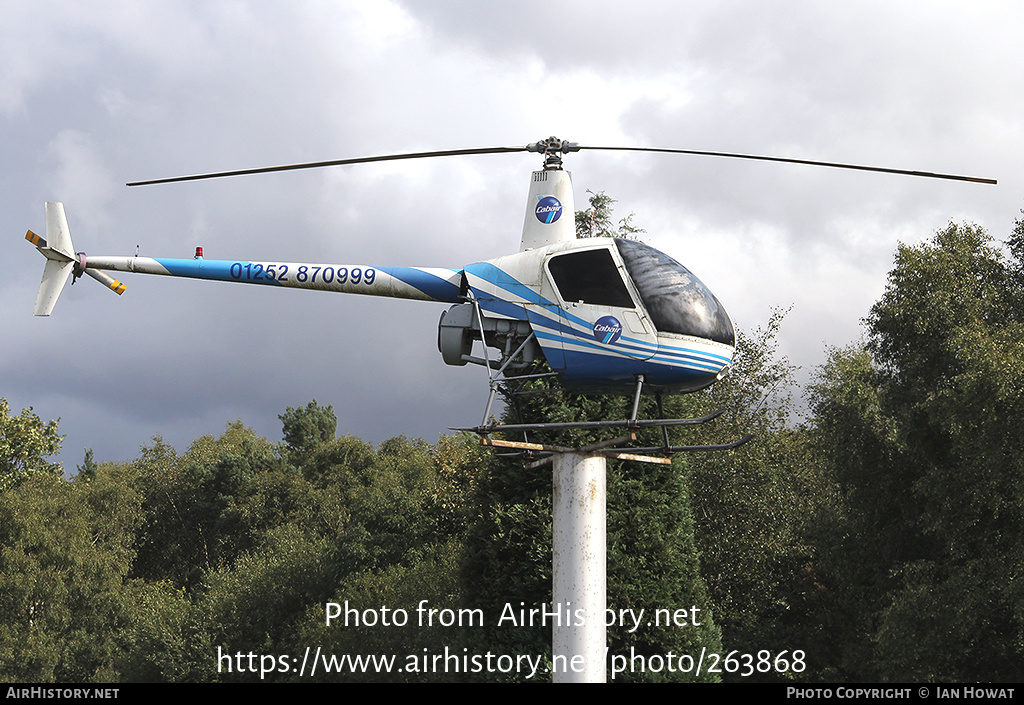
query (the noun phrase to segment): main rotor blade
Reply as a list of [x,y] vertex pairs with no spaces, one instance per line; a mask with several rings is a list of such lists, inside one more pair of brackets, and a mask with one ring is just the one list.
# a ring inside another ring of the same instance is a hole
[[131,182],[126,186],[135,186],[170,183],[236,176],[346,165],[399,160],[451,156],[525,152],[529,150],[529,146],[498,147],[477,148],[398,154],[304,163],[218,172]]
[[711,156],[820,166],[856,170],[945,179],[990,184],[997,184],[996,180],[992,179],[909,170],[800,159],[743,154],[708,151],[660,148],[626,147],[609,147],[585,146],[581,145],[579,149],[596,150],[671,153],[704,156]]
[[797,164],[945,179],[990,184],[997,184],[994,179],[919,171],[791,158],[697,150],[662,148],[583,146],[558,140],[553,138],[523,146],[490,147],[397,154],[314,162],[218,172],[131,182],[126,185],[134,186],[180,182],[235,176],[377,162],[450,156],[527,152],[562,153],[589,150],[644,152],[710,156]]

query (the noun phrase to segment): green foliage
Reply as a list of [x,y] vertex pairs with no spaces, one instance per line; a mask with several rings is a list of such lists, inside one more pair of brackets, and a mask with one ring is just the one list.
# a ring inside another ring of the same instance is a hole
[[198,611],[183,589],[178,588],[166,581],[153,582],[131,581],[122,586],[125,597],[130,601],[132,620],[118,634],[123,647],[114,663],[113,670],[119,681],[152,683],[159,682],[204,682],[211,679],[210,659],[202,658],[209,652],[210,644]]
[[249,482],[264,473],[281,467],[281,462],[273,446],[238,422],[230,425],[220,439],[204,436],[194,441],[186,453],[179,456],[158,437],[151,447],[143,448],[141,455],[132,465],[141,490],[145,493],[145,529],[140,539],[140,557],[134,567],[133,575],[150,580],[169,579],[176,585],[192,589],[205,571],[217,567],[252,545],[251,537],[240,531],[237,512],[231,507]]
[[855,615],[836,664],[839,672],[883,680],[1015,681],[1024,676],[1024,591],[1019,587],[1024,566],[1024,468],[1019,451],[1024,413],[1024,353],[1022,346],[1021,226],[1019,222],[1007,258],[980,227],[951,224],[922,247],[901,247],[884,296],[870,311],[867,346],[834,353],[813,389],[814,435],[843,491],[848,513],[835,524],[824,564],[835,607]]
[[[212,664],[217,653],[300,653],[305,645],[293,643],[292,635],[307,619],[307,611],[311,605],[321,605],[330,594],[336,575],[330,542],[322,537],[312,536],[295,524],[285,524],[271,530],[256,549],[240,555],[233,564],[206,573],[196,604],[208,641],[203,644],[202,661],[211,664],[209,677],[213,679]],[[222,669],[218,680],[252,682],[254,674],[233,672]]]
[[283,426],[283,441],[294,464],[301,465],[318,447],[334,438],[337,425],[337,419],[332,406],[322,407],[313,399],[306,407],[299,408],[287,407],[285,413],[279,416]]
[[133,622],[132,603],[123,588],[134,554],[134,531],[141,519],[140,496],[117,475],[101,476],[91,483],[68,483],[52,475],[39,472],[0,495],[0,680],[19,682],[104,682],[116,679],[115,665],[122,655],[121,633]]
[[623,218],[615,226],[612,214],[612,205],[618,201],[606,195],[603,191],[595,193],[588,190],[590,208],[575,213],[576,234],[578,238],[605,237],[618,237],[637,240],[646,231],[633,225],[634,212]]
[[[453,636],[448,632],[368,628],[358,634],[322,628],[325,602],[350,600],[368,608],[427,599],[439,606],[457,605],[455,581],[462,533],[474,484],[473,462],[481,452],[464,438],[446,439],[433,448],[422,441],[399,437],[386,441],[377,449],[353,437],[333,438],[333,422],[295,442],[274,446],[236,422],[219,437],[201,436],[181,455],[158,439],[122,470],[143,496],[138,555],[131,568],[137,581],[125,584],[125,593],[136,607],[136,619],[122,629],[121,640],[140,651],[123,653],[113,662],[124,680],[252,681],[262,676],[239,668],[235,655],[262,654],[303,653],[311,639],[359,654],[354,637],[405,651],[410,643],[432,647]],[[333,418],[333,413],[314,404],[282,416],[286,434],[303,420]],[[326,680],[390,680],[387,674],[331,674]],[[295,679],[276,665],[261,678],[268,681]]]
[[77,470],[76,479],[83,481],[90,481],[96,478],[98,470],[98,466],[95,462],[93,448],[86,449],[82,465],[76,466]]
[[62,476],[62,468],[60,463],[50,463],[45,458],[59,453],[63,437],[58,435],[58,421],[54,420],[44,423],[30,408],[24,409],[19,416],[9,416],[9,404],[5,398],[0,398],[0,493],[27,477],[36,474]]
[[[679,609],[692,610],[695,624],[668,627],[645,623],[632,632],[621,624],[608,630],[609,653],[624,655],[638,654],[663,656],[668,653],[696,655],[704,648],[719,653],[723,647],[722,634],[703,578],[691,507],[690,488],[683,460],[678,460],[670,466],[635,463],[616,463],[609,471],[607,583],[609,609],[644,608],[646,617],[652,617],[659,608],[674,614]],[[681,673],[644,673],[630,670],[617,675],[616,680],[623,682],[653,682],[679,680]],[[718,675],[703,673],[697,678],[686,676],[683,680],[718,681]]]
[[[303,446],[273,445],[236,422],[219,437],[202,436],[180,455],[158,437],[128,464],[95,463],[89,453],[76,483],[59,482],[60,492],[36,488],[41,476],[12,489],[3,510],[27,512],[36,533],[54,528],[61,536],[34,539],[29,549],[13,532],[1,537],[8,565],[5,613],[13,615],[0,630],[0,661],[8,678],[24,680],[253,681],[258,675],[226,670],[216,654],[299,653],[315,642],[331,653],[501,653],[550,654],[550,629],[492,629],[505,603],[543,604],[550,600],[550,472],[527,469],[481,448],[472,436],[451,436],[434,446],[404,438],[390,439],[377,449],[355,438],[310,436]],[[611,648],[650,655],[724,648],[713,596],[705,586],[694,528],[690,465],[679,461],[668,469],[613,462],[609,472],[609,599],[612,606],[701,609],[701,627],[611,631]],[[484,608],[486,626],[341,629],[323,624],[324,603],[347,601],[360,608],[403,607],[411,612],[424,600],[434,609]],[[530,411],[558,418],[623,417],[627,412],[627,398],[539,395]],[[381,674],[322,673],[326,681],[491,679],[491,674]],[[589,438],[574,432],[547,440],[584,444]],[[291,680],[295,675],[274,671],[263,680]],[[75,565],[94,565],[87,580]],[[2,515],[9,532],[19,523]],[[725,531],[717,540],[729,545]]]
[[[701,405],[689,411],[695,415],[726,408],[727,412],[713,423],[686,432],[688,443],[715,443],[752,433],[753,441],[733,451],[686,455],[693,498],[695,533],[700,552],[702,572],[726,652],[755,653],[764,649],[809,652],[805,615],[807,597],[815,592],[814,553],[806,534],[834,500],[832,487],[810,459],[805,443],[793,425],[794,366],[777,353],[777,337],[786,312],[775,309],[762,329],[739,334],[731,373],[705,393],[684,401]],[[776,674],[757,674],[736,680],[772,679]]]
[[491,451],[480,445],[476,436],[468,432],[455,435],[443,436],[431,450],[435,471],[426,510],[438,536],[462,536],[477,508],[474,500],[480,468],[490,459]]
[[[460,576],[461,593],[465,607],[481,611],[485,617],[484,626],[467,632],[468,648],[474,652],[544,654],[547,661],[551,660],[551,629],[540,627],[501,628],[496,624],[506,604],[535,606],[550,604],[552,597],[551,489],[552,481],[550,468],[530,470],[520,461],[491,457],[481,469],[474,502],[478,509],[469,526],[465,541],[465,556]],[[480,679],[494,679],[492,674],[476,676]]]
[[[460,541],[451,540],[446,542],[430,544],[417,551],[414,559],[376,569],[354,572],[339,584],[330,600],[345,609],[353,609],[360,615],[347,622],[344,616],[326,625],[323,603],[311,608],[296,637],[296,645],[317,644],[325,654],[335,655],[350,654],[359,655],[380,654],[397,656],[401,672],[377,672],[371,669],[356,673],[343,671],[321,672],[317,677],[300,679],[324,682],[439,682],[464,680],[464,674],[439,670],[416,671],[409,668],[409,657],[425,657],[429,659],[446,652],[460,656],[464,653],[462,631],[456,622],[450,626],[442,626],[438,615],[445,609],[456,615],[459,608],[457,577],[461,551]],[[381,611],[386,607],[393,616],[397,610],[405,610],[409,617],[408,625],[382,627],[379,622],[369,626],[362,616],[369,610],[382,622]],[[437,610],[432,627],[419,627],[417,609],[422,604],[427,610]]]

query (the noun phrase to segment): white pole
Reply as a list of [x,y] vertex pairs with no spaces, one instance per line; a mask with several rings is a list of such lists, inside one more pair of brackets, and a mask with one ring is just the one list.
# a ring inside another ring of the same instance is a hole
[[601,455],[585,455],[565,452],[555,454],[553,464],[553,608],[560,611],[561,618],[553,624],[554,681],[558,683],[595,682],[604,683],[606,679],[605,657],[606,639],[605,617],[606,601],[606,458]]

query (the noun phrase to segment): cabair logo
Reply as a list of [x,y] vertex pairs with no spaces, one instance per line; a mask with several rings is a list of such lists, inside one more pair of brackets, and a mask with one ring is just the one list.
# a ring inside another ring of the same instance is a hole
[[619,338],[622,331],[622,327],[619,321],[613,316],[604,316],[595,323],[593,329],[593,333],[596,340],[605,344],[610,344],[616,342]]
[[549,196],[540,198],[535,212],[536,216],[542,223],[549,224],[553,223],[559,219],[562,213],[562,205],[554,196]]

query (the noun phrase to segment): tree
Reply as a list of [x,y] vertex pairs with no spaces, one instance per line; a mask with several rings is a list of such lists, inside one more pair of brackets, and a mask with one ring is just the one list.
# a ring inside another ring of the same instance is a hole
[[78,472],[76,478],[80,480],[89,481],[95,479],[98,471],[98,466],[95,461],[94,456],[94,452],[92,448],[88,448],[85,452],[82,465],[76,466]]
[[616,228],[613,223],[612,212],[612,205],[618,201],[606,195],[603,191],[595,193],[588,190],[590,208],[575,213],[576,234],[578,238],[605,237],[620,237],[630,239],[638,239],[646,231],[633,225],[634,212],[620,220]]
[[140,555],[133,568],[133,575],[149,580],[169,580],[176,586],[192,589],[198,586],[204,572],[233,560],[242,552],[251,547],[252,536],[244,531],[234,505],[254,479],[282,466],[276,447],[239,422],[229,424],[222,437],[204,436],[196,439],[185,453],[179,456],[174,449],[157,437],[132,464],[136,480],[145,497],[145,522],[139,540]]
[[335,438],[337,419],[332,406],[322,407],[313,399],[305,407],[295,408],[288,406],[283,414],[279,416],[283,426],[283,438],[285,446],[294,464],[301,465],[312,453],[316,448]]
[[[695,539],[693,485],[694,464],[687,458],[677,457],[670,467],[609,459],[607,475],[607,579],[609,608],[644,608],[649,616],[656,609],[698,609],[702,619],[700,625],[677,628],[646,625],[632,632],[618,627],[608,630],[608,646],[612,654],[699,654],[702,648],[720,653],[723,638],[702,571],[701,544]],[[479,647],[500,648],[509,652],[551,654],[551,626],[496,627],[497,618],[509,604],[515,609],[537,607],[551,603],[552,527],[552,476],[550,467],[529,468],[525,459],[494,456],[485,467],[478,484],[478,509],[466,540],[467,554],[461,588],[467,604],[492,617],[486,628],[473,630],[468,637],[477,641]],[[515,409],[531,420],[565,421],[627,418],[632,398],[550,391],[522,396],[506,410],[506,422],[518,421]],[[530,442],[567,447],[582,447],[599,440],[599,433],[578,428],[531,433]],[[616,680],[656,681],[668,679],[697,680],[696,674],[636,672],[620,674]],[[643,445],[659,445],[661,432],[637,441]],[[653,400],[646,398],[644,414],[653,414]],[[717,680],[717,675],[701,673],[699,679]]]
[[[810,671],[812,656],[817,657],[814,623],[807,619],[808,601],[815,593],[815,553],[807,538],[809,531],[830,511],[835,500],[833,487],[814,460],[794,420],[795,367],[778,353],[778,336],[787,312],[774,309],[765,325],[749,333],[738,331],[733,365],[728,375],[705,393],[674,398],[668,408],[671,416],[701,416],[719,408],[727,411],[713,423],[685,431],[675,442],[682,444],[721,443],[750,433],[754,439],[734,451],[686,455],[693,504],[695,535],[700,552],[701,568],[717,623],[721,627],[724,652],[755,653],[765,650],[792,660],[794,651],[803,651]],[[747,681],[802,677],[802,673],[777,673],[773,671],[742,676],[723,674],[725,680]]]
[[844,556],[852,541],[833,539],[830,583],[847,596],[846,608],[868,614],[842,663],[857,670],[860,677],[900,680],[1020,680],[1024,673],[1024,588],[1020,587],[1024,565],[1024,461],[1019,450],[1024,426],[1024,300],[1020,286],[1024,229],[1019,221],[1006,256],[978,226],[951,224],[920,247],[901,246],[884,295],[869,313],[867,346],[833,355],[812,393],[814,431],[844,493],[849,515],[841,528],[862,550]]
[[836,483],[837,499],[833,513],[817,517],[818,523],[807,537],[817,551],[813,569],[815,582],[821,587],[808,599],[809,623],[819,625],[817,640],[809,650],[816,655],[818,677],[825,681],[846,680],[877,681],[881,679],[875,658],[873,638],[888,595],[896,584],[892,568],[918,555],[921,538],[906,513],[914,503],[892,420],[887,415],[878,381],[878,369],[871,354],[863,343],[830,350],[828,361],[819,370],[807,393],[811,415],[807,438],[813,461]]
[[9,416],[9,406],[6,398],[0,398],[0,493],[26,477],[36,474],[62,476],[62,464],[49,462],[45,458],[59,453],[63,437],[58,434],[58,420],[53,420],[45,423],[33,412],[31,407],[22,410],[19,416]]
[[48,473],[36,473],[0,495],[0,680],[11,682],[108,682],[118,677],[116,665],[123,656],[121,636],[130,626],[137,614],[125,582],[134,556],[135,530],[141,519],[141,497],[120,473],[102,474],[93,482],[71,483]]

